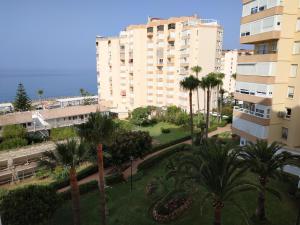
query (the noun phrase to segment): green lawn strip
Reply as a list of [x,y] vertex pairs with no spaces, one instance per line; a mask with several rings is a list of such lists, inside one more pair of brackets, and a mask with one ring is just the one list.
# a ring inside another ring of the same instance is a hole
[[[108,222],[109,225],[121,224],[119,225],[146,225],[159,224],[152,220],[148,212],[151,202],[147,197],[145,193],[145,188],[147,184],[153,177],[162,176],[166,174],[165,165],[172,156],[157,163],[155,166],[144,171],[141,179],[134,181],[133,185],[134,189],[132,193],[130,191],[130,184],[125,182],[115,185],[111,188],[106,189],[107,193],[109,211]],[[297,209],[294,203],[286,193],[287,185],[284,183],[276,181],[271,181],[270,186],[281,190],[283,199],[281,201],[267,193],[266,211],[272,225],[294,225],[297,213]],[[213,214],[213,209],[210,202],[206,203],[202,216],[200,213],[200,200],[203,192],[194,196],[194,202],[192,208],[187,211],[182,217],[168,224],[173,225],[197,225],[201,224],[205,225],[212,224]],[[99,210],[98,206],[99,198],[98,191],[94,191],[81,196],[81,203],[82,225],[93,225],[99,224]],[[239,211],[230,204],[226,204],[223,213],[223,225],[245,225],[243,218]],[[68,200],[56,213],[51,224],[68,225],[72,224],[71,204]],[[245,208],[250,217],[254,213],[257,199],[257,193],[253,192],[248,192],[237,196],[236,200]],[[246,178],[253,182],[257,182],[257,178],[253,174],[249,173]]]

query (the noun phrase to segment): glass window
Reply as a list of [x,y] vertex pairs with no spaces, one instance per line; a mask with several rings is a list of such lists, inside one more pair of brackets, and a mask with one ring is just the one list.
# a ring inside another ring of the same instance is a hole
[[292,109],[290,108],[286,108],[286,116],[285,117],[289,119],[290,117],[291,119]]
[[291,66],[290,77],[296,77],[297,75],[298,68],[298,64],[292,64]]
[[153,27],[148,27],[147,30],[148,33],[152,33],[153,31]]
[[157,27],[157,31],[164,31],[164,25],[160,25],[158,26]]
[[288,89],[288,98],[291,98],[291,100],[294,96],[295,87],[291,86],[289,86]]
[[293,49],[293,54],[300,54],[300,41],[296,42],[294,42]]
[[296,31],[299,32],[300,30],[300,18],[298,18],[296,24]]
[[170,30],[171,29],[175,29],[176,28],[176,24],[174,23],[172,23],[168,25],[168,29]]

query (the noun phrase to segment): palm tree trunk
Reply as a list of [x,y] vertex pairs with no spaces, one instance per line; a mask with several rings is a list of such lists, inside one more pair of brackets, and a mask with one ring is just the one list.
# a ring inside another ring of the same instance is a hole
[[192,92],[190,89],[189,96],[190,110],[190,125],[191,133],[192,143],[193,141],[193,116],[192,101]]
[[219,118],[220,112],[220,106],[219,91],[219,84],[217,87],[217,122],[219,123],[220,122]]
[[206,98],[207,102],[207,106],[205,107],[207,107],[206,111],[207,109],[206,116],[206,140],[208,137],[208,132],[210,121],[209,122],[210,113],[209,115],[210,107],[210,90],[208,87],[207,92],[207,100]]
[[101,225],[106,225],[106,205],[105,194],[105,190],[104,186],[105,186],[104,176],[104,172],[103,153],[103,148],[102,144],[99,144],[98,147],[97,151],[98,161],[98,168],[99,182],[100,200],[100,213],[101,219],[100,217],[101,223]]
[[298,205],[299,209],[298,207],[298,213],[296,223],[296,225],[300,225],[300,208]]
[[222,91],[220,101],[220,123],[222,120],[222,115],[223,101],[224,95]]
[[73,216],[73,221],[74,225],[80,225],[80,197],[79,188],[77,180],[76,169],[73,167],[72,166],[69,172],[70,179],[71,193],[72,204]]
[[214,225],[221,225],[221,211],[222,207],[218,206],[215,207],[215,213],[214,211],[215,216],[214,220],[215,218]]
[[256,217],[260,220],[265,220],[265,190],[266,182],[266,178],[264,178],[260,177],[260,183],[262,187],[262,189],[259,194],[258,197],[258,203],[256,211]]
[[204,99],[203,106],[204,107],[203,110],[204,108],[203,113],[203,120],[205,118],[206,112],[206,91],[204,87],[203,91],[203,95]]
[[[199,87],[197,87],[197,100],[198,114],[198,120],[200,120],[200,110],[199,95]],[[198,75],[198,71],[196,74],[197,79],[199,79]]]

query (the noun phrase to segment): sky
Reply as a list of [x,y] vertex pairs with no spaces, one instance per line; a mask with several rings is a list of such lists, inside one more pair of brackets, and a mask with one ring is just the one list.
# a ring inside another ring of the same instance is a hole
[[224,28],[224,49],[239,48],[239,27],[242,5],[241,0],[149,0],[145,1],[141,0],[97,0],[0,0],[0,70],[95,70],[95,35],[108,36],[118,35],[119,31],[123,29],[128,25],[146,23],[148,16],[166,18],[173,16],[184,16],[197,14],[200,18],[206,18],[217,19]]

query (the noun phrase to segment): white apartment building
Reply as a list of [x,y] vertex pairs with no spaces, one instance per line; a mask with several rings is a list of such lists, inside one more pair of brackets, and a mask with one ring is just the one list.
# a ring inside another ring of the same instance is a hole
[[232,75],[236,73],[237,64],[238,50],[223,50],[223,52],[221,62],[222,62],[221,71],[225,75],[223,81],[223,88],[226,92],[226,95],[229,95],[235,91],[235,80],[233,76]]
[[[199,75],[200,78],[211,72],[221,72],[221,65],[223,34],[223,30],[216,20],[211,20],[201,19],[196,16],[190,17],[174,17],[167,19],[149,18],[147,24],[135,25],[128,26],[118,37],[96,37],[96,44],[97,73],[98,85],[99,103],[116,109],[117,112],[127,112],[137,107],[150,105],[159,106],[176,105],[188,110],[188,93],[182,90],[179,84],[182,79],[192,74],[191,67],[198,65],[202,67],[202,71]],[[200,89],[200,106],[203,110],[203,91]],[[216,107],[217,102],[215,93],[213,93],[212,100],[212,106]],[[197,105],[196,100],[196,94],[194,94],[193,104],[195,110]]]

